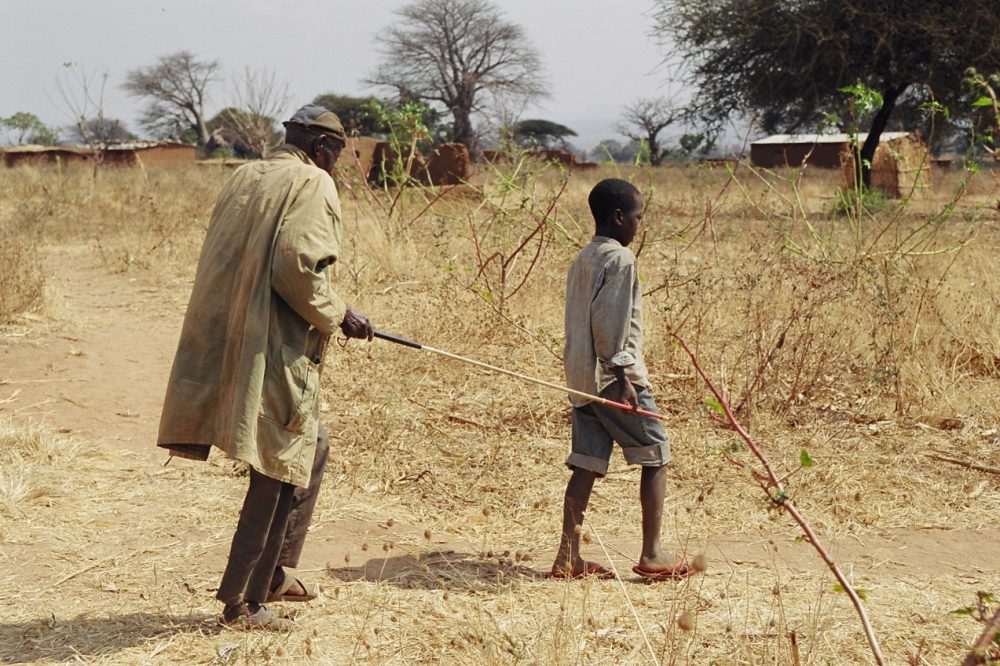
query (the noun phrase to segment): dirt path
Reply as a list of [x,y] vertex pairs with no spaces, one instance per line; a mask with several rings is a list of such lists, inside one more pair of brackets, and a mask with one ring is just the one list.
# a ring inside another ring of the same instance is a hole
[[[138,471],[145,475],[161,474],[165,455],[153,446],[163,393],[189,290],[181,281],[159,285],[146,275],[110,274],[91,250],[84,247],[52,248],[47,261],[56,302],[52,319],[0,333],[0,417],[8,416],[18,423],[38,422],[82,440],[96,452],[128,459],[120,468],[125,477]],[[842,565],[870,572],[949,573],[968,575],[996,570],[995,552],[1000,552],[1000,530],[986,527],[978,530],[900,529],[831,541],[829,546]],[[794,570],[814,569],[822,566],[811,549],[787,536],[720,535],[705,545],[713,558],[735,564],[770,566],[779,563]],[[317,525],[305,558],[311,567],[341,561],[350,544],[379,528],[375,523],[347,519]],[[219,570],[225,549],[225,535],[217,535],[203,562],[209,570]],[[468,544],[441,541],[440,547],[468,551]],[[636,549],[636,543],[611,545],[628,554]],[[191,541],[182,528],[172,533],[179,542]]]
[[149,448],[155,437],[165,379],[168,374],[185,306],[176,295],[184,289],[159,287],[145,277],[109,273],[89,248],[73,247],[53,249],[48,256],[49,284],[55,294],[54,319],[29,330],[13,330],[0,337],[0,413],[10,415],[19,423],[34,422],[74,435],[96,445],[114,447],[126,446],[139,455],[152,457],[156,450]]

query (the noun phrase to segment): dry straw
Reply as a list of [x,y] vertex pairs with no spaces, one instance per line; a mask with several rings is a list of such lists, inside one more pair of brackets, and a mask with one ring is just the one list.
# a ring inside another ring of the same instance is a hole
[[[178,460],[165,468],[150,444],[135,447],[108,439],[67,444],[58,433],[13,421],[14,440],[0,451],[2,557],[0,662],[101,663],[629,664],[860,664],[872,659],[853,609],[789,524],[726,459],[750,460],[734,432],[716,420],[706,391],[667,332],[680,332],[754,436],[768,442],[776,472],[859,591],[890,663],[958,664],[983,627],[951,612],[974,601],[976,590],[1000,590],[993,517],[1000,508],[1000,491],[992,474],[927,457],[932,452],[982,466],[999,467],[996,316],[1000,285],[992,276],[997,181],[988,173],[935,175],[933,190],[901,212],[890,204],[857,232],[833,211],[839,173],[754,173],[695,166],[649,170],[618,167],[568,176],[552,170],[477,176],[472,194],[451,198],[407,190],[388,221],[367,191],[343,189],[346,241],[335,274],[336,286],[380,328],[538,377],[561,381],[562,291],[566,266],[591,233],[585,195],[597,177],[616,175],[636,181],[648,198],[644,234],[635,243],[645,295],[647,359],[675,452],[667,501],[666,541],[677,552],[709,554],[714,566],[685,583],[644,585],[627,575],[639,544],[638,476],[617,458],[596,489],[587,521],[601,536],[588,553],[627,573],[621,582],[555,583],[544,578],[558,538],[569,431],[569,405],[549,390],[377,344],[332,345],[322,391],[321,416],[331,431],[333,454],[300,574],[326,587],[320,601],[288,610],[298,628],[287,636],[220,631],[213,596],[246,482],[239,468],[214,456],[206,466]],[[179,317],[212,201],[227,171],[103,171],[98,180],[75,174],[12,169],[0,172],[0,224],[28,242],[41,237],[40,261],[72,290],[60,260],[66,248],[87,247],[108,272],[128,271],[138,288],[155,289],[164,299],[163,317]],[[514,250],[537,221],[525,199],[554,203],[549,218],[555,225],[521,290],[499,303],[482,279],[471,229],[489,230],[479,243]],[[9,413],[21,407],[16,385],[0,368],[0,407]],[[27,322],[1,331],[3,344],[21,351]],[[909,232],[933,228],[920,253],[904,251]],[[962,177],[969,180],[950,217],[937,220]],[[816,465],[796,473],[804,448]],[[688,632],[676,622],[687,612],[696,619]],[[163,378],[149,377],[145,390],[160,392]]]

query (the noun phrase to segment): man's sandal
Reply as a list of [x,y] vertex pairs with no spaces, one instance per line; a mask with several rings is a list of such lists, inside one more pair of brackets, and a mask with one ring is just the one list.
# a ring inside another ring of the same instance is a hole
[[241,604],[239,611],[233,618],[229,619],[224,614],[219,621],[222,626],[237,630],[256,630],[282,632],[289,632],[295,628],[295,624],[289,620],[280,617],[278,613],[261,605],[256,612],[251,613],[246,604]]
[[286,572],[281,583],[271,590],[266,600],[266,603],[284,602],[307,602],[316,599],[319,591],[317,586],[308,584],[291,575]]

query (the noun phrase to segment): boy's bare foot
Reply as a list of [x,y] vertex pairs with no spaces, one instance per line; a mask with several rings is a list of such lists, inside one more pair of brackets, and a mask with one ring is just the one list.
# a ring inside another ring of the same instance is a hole
[[679,556],[671,563],[670,557],[661,557],[649,558],[641,557],[638,564],[632,568],[634,573],[651,580],[662,580],[683,578],[694,572],[684,557]]
[[578,580],[591,577],[601,580],[613,579],[616,578],[615,573],[611,570],[606,568],[597,562],[585,561],[582,559],[570,566],[564,563],[555,563],[550,571],[547,575],[548,578],[564,580]]

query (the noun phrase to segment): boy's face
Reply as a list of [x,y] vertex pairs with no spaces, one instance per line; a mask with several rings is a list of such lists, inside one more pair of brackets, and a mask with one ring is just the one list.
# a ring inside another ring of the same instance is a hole
[[617,233],[614,237],[624,246],[628,246],[634,238],[637,232],[643,216],[644,209],[643,202],[636,196],[632,209],[628,211],[615,210],[614,228]]

